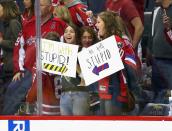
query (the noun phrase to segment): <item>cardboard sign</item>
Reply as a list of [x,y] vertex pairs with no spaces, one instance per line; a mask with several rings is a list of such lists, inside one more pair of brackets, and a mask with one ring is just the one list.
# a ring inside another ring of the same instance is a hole
[[112,36],[100,42],[78,53],[78,56],[79,62],[83,75],[86,85],[89,85],[99,80],[116,72],[124,68],[122,61],[120,57],[119,50],[114,36]]
[[42,67],[43,71],[44,71],[55,74],[67,76],[74,77],[76,77],[76,67],[77,57],[78,49],[78,45],[67,44],[65,43],[53,41],[45,39],[42,39],[41,43],[42,43],[41,57],[42,63]]

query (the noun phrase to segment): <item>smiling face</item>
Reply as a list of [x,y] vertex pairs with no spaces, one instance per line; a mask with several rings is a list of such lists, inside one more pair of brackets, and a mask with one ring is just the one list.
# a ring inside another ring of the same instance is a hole
[[98,16],[97,20],[96,25],[95,25],[98,30],[98,34],[101,38],[102,37],[105,35],[105,24],[103,20]]
[[76,36],[75,38],[76,35],[75,30],[70,26],[69,26],[65,29],[64,34],[64,39],[66,43],[72,44],[76,44]]

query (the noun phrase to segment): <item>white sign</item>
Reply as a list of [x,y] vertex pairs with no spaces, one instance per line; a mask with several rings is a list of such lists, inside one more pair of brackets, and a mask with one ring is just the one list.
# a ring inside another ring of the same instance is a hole
[[78,49],[78,45],[67,44],[65,43],[53,41],[45,39],[42,39],[41,43],[42,43],[41,57],[42,63],[42,67],[43,71],[44,71],[55,74],[68,76],[72,77],[76,77],[76,67],[77,57]]
[[122,61],[120,57],[119,50],[114,36],[112,36],[108,38],[92,46],[91,46],[84,50],[78,53],[78,57],[81,69],[85,82],[86,86],[87,85],[91,84],[99,80],[116,72],[124,68]]

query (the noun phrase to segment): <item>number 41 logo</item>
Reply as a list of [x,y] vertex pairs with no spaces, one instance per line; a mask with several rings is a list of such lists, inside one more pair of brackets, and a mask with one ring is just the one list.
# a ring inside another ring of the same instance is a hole
[[9,120],[8,123],[8,131],[30,131],[30,124],[29,120]]

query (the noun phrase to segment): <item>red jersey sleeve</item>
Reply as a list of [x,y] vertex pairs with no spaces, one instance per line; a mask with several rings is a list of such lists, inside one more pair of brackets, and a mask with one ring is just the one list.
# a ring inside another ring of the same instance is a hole
[[123,62],[124,63],[127,65],[131,66],[132,68],[136,70],[137,66],[136,62],[136,58],[135,53],[131,44],[132,43],[126,43],[124,39],[117,36],[115,36],[116,41],[118,46],[120,55]]
[[70,13],[73,21],[76,25],[80,26],[84,26],[82,25],[87,26],[93,26],[94,25],[91,19],[91,17],[90,19],[86,13],[87,9],[87,8],[88,7],[83,4],[79,3],[70,7],[69,8]]
[[55,27],[56,25],[56,32],[58,32],[58,33],[61,37],[64,33],[65,28],[66,30],[67,25],[64,21],[58,18],[53,18],[53,21],[57,22],[56,23]]
[[77,12],[83,22],[85,26],[93,26],[93,21],[92,23],[91,17],[90,19],[86,13],[87,9],[87,7],[86,6],[82,4],[78,4],[77,7]]

